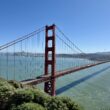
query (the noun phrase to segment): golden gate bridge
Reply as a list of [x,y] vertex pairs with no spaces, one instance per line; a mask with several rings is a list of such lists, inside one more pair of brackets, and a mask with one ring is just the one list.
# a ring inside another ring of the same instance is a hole
[[93,57],[93,55],[89,55],[89,56],[84,52],[76,45],[63,33],[59,27],[54,24],[50,26],[45,26],[15,40],[8,43],[4,45],[0,46],[0,76],[4,77],[10,80],[17,80],[21,81],[22,84],[36,85],[42,83],[44,83],[44,91],[49,94],[53,96],[56,94],[56,78],[58,78],[68,74],[75,73],[75,72],[98,65],[109,62],[110,61],[107,57],[103,55],[104,56],[99,59],[98,57]]

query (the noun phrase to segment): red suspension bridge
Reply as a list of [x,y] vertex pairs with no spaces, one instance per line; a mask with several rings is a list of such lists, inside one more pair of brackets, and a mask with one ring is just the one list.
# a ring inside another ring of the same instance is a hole
[[43,27],[29,34],[19,38],[15,40],[4,45],[0,46],[0,76],[4,77],[10,80],[18,80],[25,84],[38,85],[36,84],[44,83],[44,91],[49,94],[53,96],[55,95],[56,87],[56,78],[58,78],[71,73],[88,68],[101,64],[106,63],[110,61],[108,57],[104,55],[100,56],[95,56],[92,54],[87,54],[85,53],[74,44],[56,25],[53,25],[49,26]]

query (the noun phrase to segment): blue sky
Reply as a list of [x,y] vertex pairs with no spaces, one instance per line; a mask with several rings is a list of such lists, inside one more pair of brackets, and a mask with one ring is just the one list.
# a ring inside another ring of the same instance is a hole
[[81,49],[85,51],[85,52],[110,51],[109,45],[110,43],[110,0],[0,0],[0,45],[1,45],[15,39],[32,31],[43,26],[55,23],[57,25],[63,30],[65,34],[69,36],[70,40],[74,41],[76,45],[78,45]]

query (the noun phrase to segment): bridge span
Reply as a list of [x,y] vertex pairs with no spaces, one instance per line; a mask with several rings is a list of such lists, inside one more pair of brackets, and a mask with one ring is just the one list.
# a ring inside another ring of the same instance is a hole
[[[110,62],[110,61],[103,61],[105,62],[100,62],[95,64],[87,65],[80,67],[67,69],[67,70],[56,72],[54,78],[58,78],[63,76],[66,75],[79,71],[81,71],[81,70],[89,68],[95,66],[106,63]],[[22,84],[25,85],[35,85],[45,82],[51,81],[53,78],[52,76],[51,78],[51,74],[49,75],[43,75],[38,77],[34,79],[29,79],[21,81]]]
[[[102,54],[98,54],[92,55],[94,54],[89,55],[84,52],[67,37],[55,24],[52,25],[43,27],[15,40],[8,43],[4,45],[0,46],[0,74],[1,78],[2,76],[10,80],[17,80],[21,81],[22,84],[36,85],[37,84],[44,83],[44,91],[49,94],[53,96],[57,94],[55,92],[56,90],[56,78],[58,78],[68,74],[74,73],[81,70],[105,63],[110,62],[110,57],[106,55]],[[39,74],[40,70],[42,74]]]

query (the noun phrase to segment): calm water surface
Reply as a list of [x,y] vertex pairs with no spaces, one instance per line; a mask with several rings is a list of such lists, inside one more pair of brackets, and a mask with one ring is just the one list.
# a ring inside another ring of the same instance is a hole
[[[81,105],[86,110],[105,110],[109,108],[110,108],[110,63],[105,63],[107,64],[102,64],[94,67],[70,74],[57,79],[56,82],[56,92],[58,96],[68,96],[74,100]],[[13,56],[9,56],[7,59],[7,56],[0,56],[0,76],[10,79],[22,80],[28,78],[33,78],[42,74],[43,72],[44,74],[44,58],[42,57],[37,58],[33,57],[34,58],[30,57],[26,58],[22,56],[17,56],[14,58]],[[66,58],[60,59],[62,58],[57,58],[56,66],[57,70],[63,70],[61,69],[72,67],[74,64],[74,66],[87,64],[92,61],[88,61],[88,60],[85,62],[81,59]],[[41,84],[37,86],[40,88],[43,88],[43,85]]]

